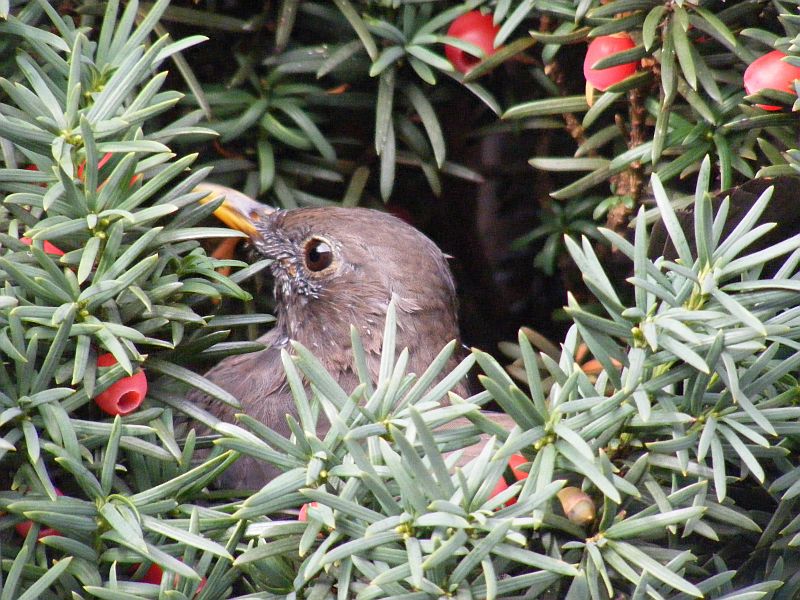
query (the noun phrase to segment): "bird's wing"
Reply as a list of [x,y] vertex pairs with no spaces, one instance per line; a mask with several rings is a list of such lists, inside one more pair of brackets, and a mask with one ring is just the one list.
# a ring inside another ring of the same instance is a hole
[[[236,413],[245,413],[270,427],[285,437],[289,435],[286,414],[296,414],[295,406],[287,384],[281,361],[281,349],[286,345],[276,328],[257,340],[265,345],[264,349],[256,352],[226,357],[206,373],[205,377],[237,398],[242,406],[238,409],[195,390],[189,393],[188,399],[223,421],[234,423]],[[221,487],[257,490],[281,472],[277,468],[266,462],[243,456],[220,477]],[[207,433],[204,427],[199,427],[201,433]]]
[[294,405],[286,381],[280,354],[285,344],[279,332],[275,328],[257,340],[266,346],[263,350],[246,354],[231,356],[224,359],[206,373],[205,377],[231,394],[241,402],[241,408],[237,409],[208,397],[199,392],[190,394],[189,399],[196,402],[222,420],[234,422],[236,413],[245,413],[278,431],[288,436],[285,415],[289,413],[295,414]]

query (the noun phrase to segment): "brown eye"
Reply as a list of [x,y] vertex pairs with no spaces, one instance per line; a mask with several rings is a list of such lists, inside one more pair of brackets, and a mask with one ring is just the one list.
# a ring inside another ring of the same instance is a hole
[[317,272],[324,270],[332,264],[333,260],[333,251],[329,243],[321,239],[313,238],[306,242],[304,249],[304,259],[306,268],[310,271]]

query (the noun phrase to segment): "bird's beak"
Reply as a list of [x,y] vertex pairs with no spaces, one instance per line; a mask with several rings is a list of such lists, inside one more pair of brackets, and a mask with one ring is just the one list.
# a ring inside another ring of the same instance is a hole
[[225,198],[224,203],[214,211],[215,216],[231,228],[244,232],[252,239],[259,237],[258,224],[265,221],[268,216],[276,210],[271,207],[260,203],[240,192],[231,188],[216,184],[204,182],[194,188],[194,192],[207,192],[206,196],[199,200],[203,204],[217,199],[221,197]]

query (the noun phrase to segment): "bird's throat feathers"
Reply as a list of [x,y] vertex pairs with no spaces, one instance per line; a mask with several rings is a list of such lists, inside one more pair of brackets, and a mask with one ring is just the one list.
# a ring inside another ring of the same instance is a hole
[[[357,330],[371,370],[376,377],[380,359],[385,324],[390,298],[385,296],[382,300],[350,297],[344,301],[334,301],[323,293],[317,297],[293,298],[291,303],[278,302],[278,327],[284,328],[286,338],[299,342],[311,350],[327,369],[347,369],[353,366],[351,336],[351,326]],[[414,371],[421,372],[449,340],[458,338],[458,330],[454,313],[450,310],[443,310],[437,305],[422,305],[411,300],[394,295],[397,325],[395,345],[398,351],[409,347]],[[435,340],[433,345],[426,340]]]
[[276,283],[278,326],[284,328],[287,338],[299,342],[308,348],[329,367],[339,367],[352,364],[352,352],[347,352],[343,356],[341,351],[344,346],[349,351],[351,347],[351,326],[358,330],[366,353],[380,354],[382,336],[388,305],[388,299],[382,306],[374,302],[367,303],[351,298],[337,299],[332,297],[323,290],[318,293],[303,296],[295,295],[285,298],[279,298],[284,293],[295,294],[294,288]]

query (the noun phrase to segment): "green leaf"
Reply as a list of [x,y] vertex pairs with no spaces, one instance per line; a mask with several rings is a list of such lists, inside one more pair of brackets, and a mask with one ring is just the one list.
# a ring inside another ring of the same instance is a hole
[[463,80],[466,83],[472,82],[485,75],[513,57],[525,51],[536,43],[536,39],[532,38],[520,38],[506,45],[499,47],[495,52],[484,58],[464,75]]
[[113,531],[126,540],[128,546],[142,553],[146,553],[147,549],[141,528],[135,519],[134,513],[130,507],[121,503],[118,505],[112,502],[107,502],[100,507],[98,511]]
[[42,597],[46,593],[53,583],[57,581],[69,567],[74,557],[69,556],[60,559],[54,562],[53,566],[47,569],[44,574],[40,577],[20,595],[16,597],[16,600],[37,600]]
[[61,321],[58,325],[58,329],[51,343],[44,360],[41,365],[31,386],[31,393],[34,394],[45,391],[47,387],[52,385],[52,379],[60,363],[63,354],[67,347],[71,333],[72,326],[77,312],[77,305],[73,303],[65,304],[65,309],[61,315]]
[[649,574],[673,588],[695,597],[703,597],[703,593],[694,585],[659,563],[644,552],[635,546],[626,542],[620,542],[613,540],[608,540],[608,546],[626,560],[637,566]]
[[536,0],[523,0],[505,19],[499,29],[495,37],[494,43],[494,47],[500,47],[521,23],[528,17],[534,6]]
[[[710,27],[711,31],[704,29],[719,39],[726,41],[731,46],[735,48],[738,44],[736,37],[724,22],[716,15],[710,11],[699,6],[694,6],[693,11],[703,19]],[[697,26],[699,26],[696,20],[690,17],[690,21]]]
[[690,46],[690,42],[685,30],[681,27],[673,27],[670,28],[676,55],[684,76],[688,84],[695,90],[697,89],[697,76]]
[[555,445],[559,453],[574,465],[577,470],[584,475],[602,491],[607,496],[613,501],[618,504],[622,501],[620,494],[612,482],[606,478],[596,465],[594,461],[590,461],[563,440],[559,440]]
[[765,475],[763,468],[754,455],[734,432],[723,424],[720,424],[717,429],[725,437],[756,479],[761,483],[764,483]]
[[401,88],[404,93],[408,98],[419,116],[428,135],[434,154],[437,166],[442,167],[445,159],[445,140],[437,117],[433,107],[428,99],[418,86],[410,84]]
[[381,198],[386,202],[391,195],[395,179],[396,155],[397,150],[395,136],[394,123],[390,120],[388,124],[387,136],[383,147],[380,154],[380,186]]
[[563,172],[582,171],[591,171],[604,168],[610,164],[609,160],[601,158],[556,158],[534,157],[527,162],[533,167],[545,171]]
[[536,116],[559,115],[568,112],[583,112],[589,109],[586,99],[584,95],[573,96],[531,101],[514,106],[505,111],[500,117],[505,120],[516,119],[522,119]]
[[649,11],[644,21],[642,28],[642,37],[645,49],[650,51],[656,41],[657,29],[661,22],[661,20],[667,9],[664,5],[657,5]]
[[676,51],[675,48],[675,38],[672,32],[674,28],[674,24],[671,19],[667,24],[663,37],[663,43],[659,60],[661,67],[661,83],[663,90],[663,97],[669,101],[673,98],[676,91],[677,83],[677,72],[675,68]]
[[332,161],[336,160],[336,154],[332,145],[317,127],[307,113],[292,103],[286,102],[274,102],[273,106],[284,112],[288,117],[292,119],[305,134],[323,158]]
[[370,58],[374,61],[378,58],[378,48],[367,26],[349,0],[333,0],[335,4],[353,28],[362,43]]
[[520,548],[504,543],[500,543],[495,546],[493,552],[498,556],[524,564],[528,566],[542,569],[552,573],[555,573],[569,577],[575,577],[579,572],[574,566],[562,560]]
[[529,35],[535,40],[544,44],[560,45],[573,44],[585,41],[590,30],[590,27],[584,27],[576,28],[575,24],[571,23],[566,23],[563,32],[558,31],[554,32],[545,32],[534,30],[529,31]]
[[458,584],[472,573],[472,572],[491,552],[496,551],[498,546],[505,537],[511,526],[511,521],[498,523],[487,536],[477,542],[467,555],[462,559],[451,573],[449,579],[451,583]]
[[299,539],[296,537],[289,537],[271,542],[263,542],[250,549],[246,550],[236,557],[234,565],[239,566],[245,565],[252,562],[259,561],[275,556],[285,556],[291,553],[297,553]]
[[70,49],[66,41],[60,37],[44,29],[38,27],[34,27],[21,21],[12,15],[8,15],[0,24],[0,33],[4,33],[18,36],[25,40],[29,40],[39,42],[50,46],[59,51],[68,53]]
[[142,515],[142,526],[146,529],[152,532],[174,540],[180,543],[228,560],[233,561],[233,556],[221,545],[205,537],[171,525],[164,520]]
[[392,126],[392,115],[395,85],[395,70],[392,68],[381,73],[378,86],[378,94],[376,104],[375,148],[377,154],[381,154],[388,143],[390,130]]
[[449,74],[454,70],[452,64],[446,59],[426,48],[422,46],[412,44],[405,47],[406,52],[420,61],[432,67]]
[[167,375],[179,381],[186,383],[208,395],[227,404],[236,408],[240,408],[239,402],[233,395],[207,379],[183,367],[154,358],[150,358],[147,362],[147,369],[155,372]]
[[377,59],[373,63],[368,74],[371,78],[379,75],[391,65],[396,62],[405,55],[405,49],[401,46],[396,45],[394,46],[390,46],[381,52]]
[[673,510],[655,515],[640,517],[634,516],[615,523],[604,532],[605,537],[618,540],[625,539],[650,537],[651,535],[666,534],[666,528],[671,525],[682,523],[699,516],[705,512],[705,507],[700,506]]
[[81,283],[85,282],[92,273],[98,253],[100,249],[100,239],[97,237],[92,237],[86,243],[83,250],[77,273],[78,281]]
[[233,452],[227,452],[206,461],[194,468],[165,482],[130,496],[129,500],[133,505],[138,506],[149,504],[162,499],[175,496],[183,487],[190,485],[196,485],[204,480],[208,481],[214,478],[219,467],[230,465],[237,458]]
[[692,265],[694,261],[690,247],[688,243],[684,232],[666,193],[658,177],[655,174],[651,176],[651,182],[655,199],[659,209],[663,223],[666,228],[671,240],[677,251],[683,265],[688,267]]
[[152,44],[143,55],[139,49],[126,53],[125,58],[103,88],[94,98],[94,103],[86,114],[88,121],[93,122],[108,118],[117,111],[136,85],[145,78],[145,73],[152,69],[155,57],[167,43],[168,37],[164,36]]
[[403,539],[402,534],[392,531],[377,534],[367,538],[358,538],[335,547],[323,556],[320,565],[327,565],[343,559],[361,554],[368,550],[381,546],[390,545]]

